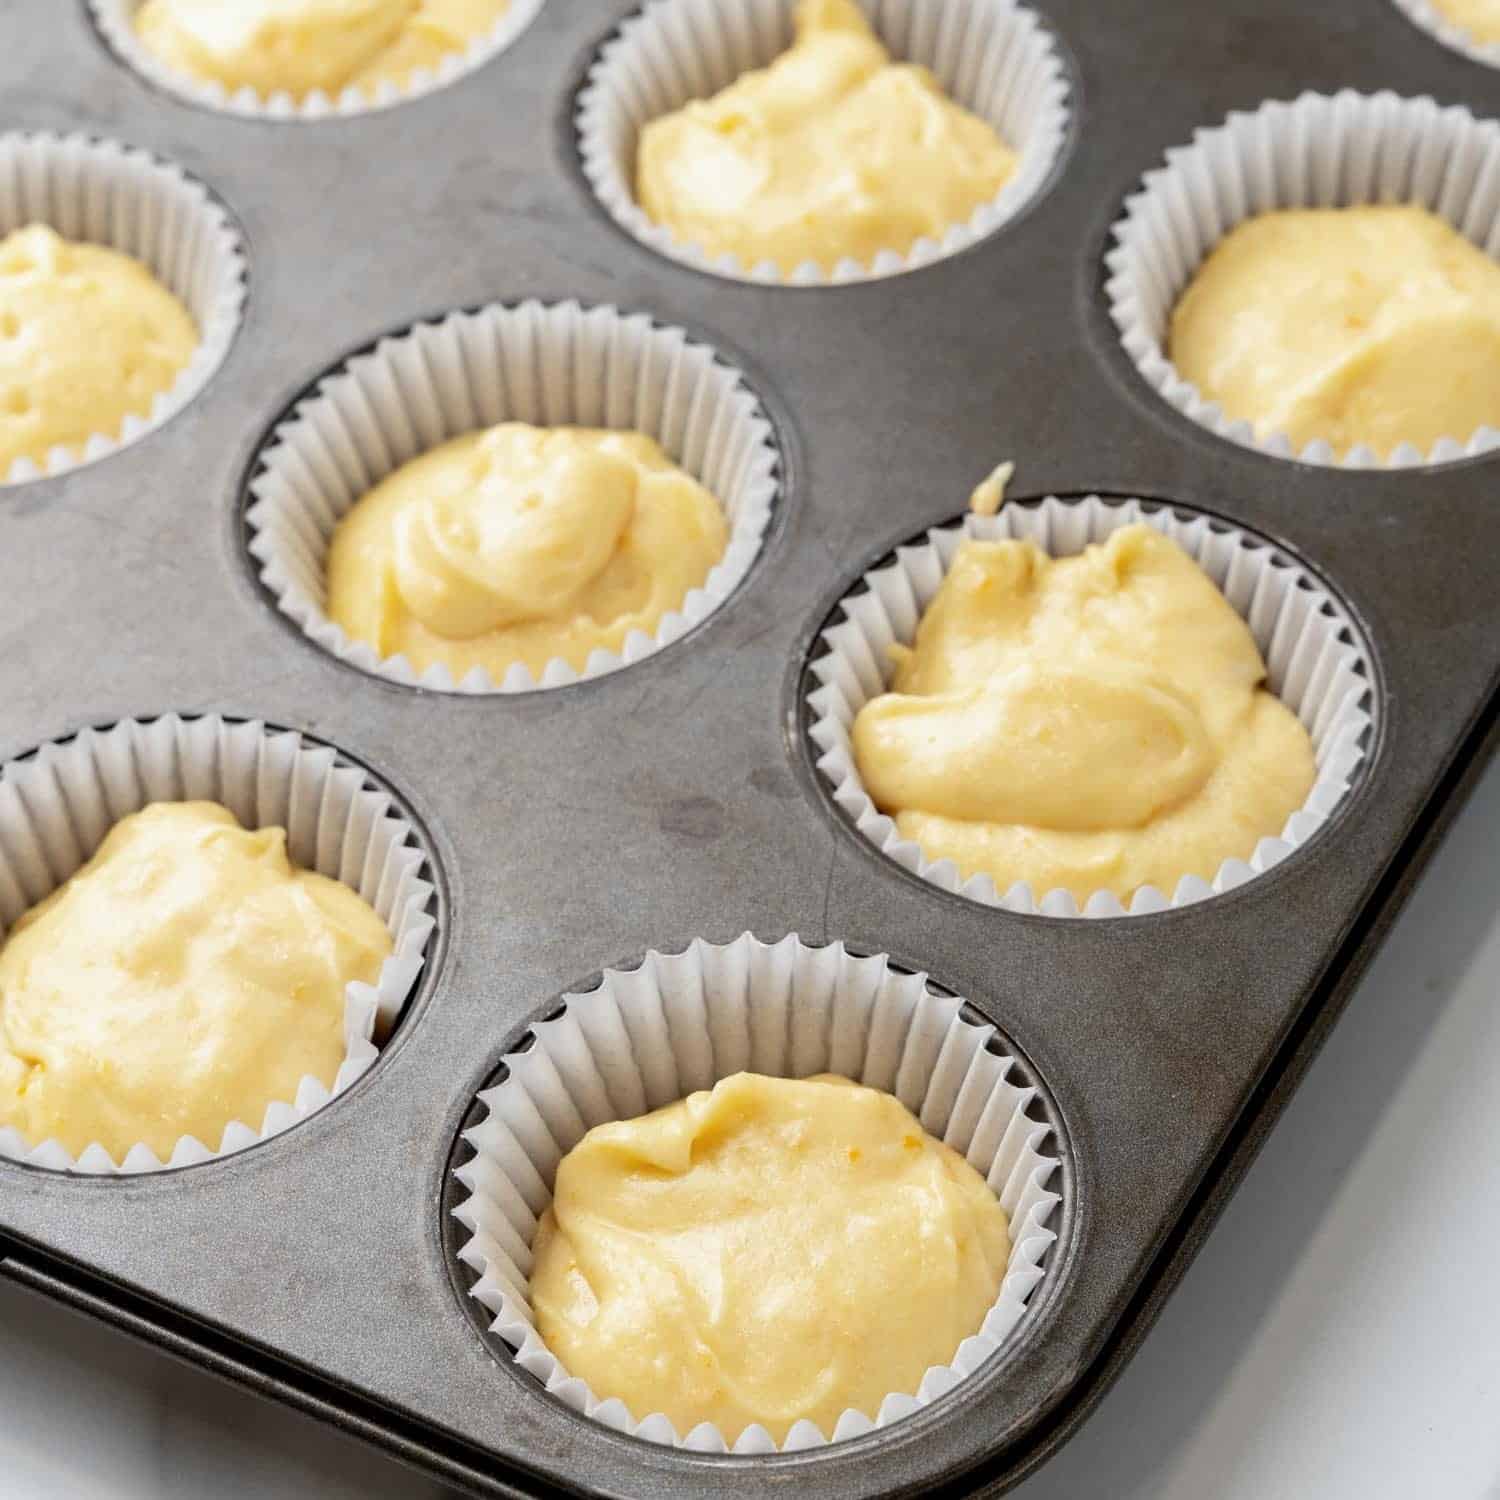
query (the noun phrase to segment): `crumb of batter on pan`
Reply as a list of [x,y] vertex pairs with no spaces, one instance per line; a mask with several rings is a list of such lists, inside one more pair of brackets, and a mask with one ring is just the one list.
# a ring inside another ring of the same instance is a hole
[[969,509],[975,515],[988,517],[997,514],[1004,502],[1006,489],[1015,472],[1015,464],[1011,461],[1004,461],[996,466],[984,480],[973,490],[969,502]]

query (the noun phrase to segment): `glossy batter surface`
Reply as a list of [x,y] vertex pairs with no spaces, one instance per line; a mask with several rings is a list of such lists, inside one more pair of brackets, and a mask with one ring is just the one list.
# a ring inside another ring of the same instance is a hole
[[1481,425],[1500,425],[1500,266],[1436,215],[1408,205],[1269,212],[1234,229],[1207,259],[1173,311],[1169,355],[1179,372],[1232,418],[1248,420],[1260,436],[1285,431],[1298,449],[1321,437],[1339,454],[1362,442],[1384,458],[1405,441],[1425,450],[1445,435],[1465,442]]
[[666,613],[678,609],[724,555],[728,525],[718,501],[641,433],[577,428],[540,428],[511,423],[459,437],[398,468],[355,505],[334,531],[327,564],[328,613],[352,638],[370,643],[383,658],[402,653],[419,671],[441,662],[458,678],[478,665],[497,681],[518,661],[539,678],[548,661],[559,657],[581,672],[595,648],[618,652],[632,629],[653,633]]
[[199,337],[189,311],[141,263],[120,252],[96,244],[68,242],[45,225],[33,224],[0,239],[0,478],[17,459],[28,458],[41,466],[54,445],[78,452],[93,434],[117,438],[126,416],[148,417],[155,397],[172,386],[195,352]]
[[343,1027],[345,985],[375,979],[393,945],[378,914],[346,885],[290,865],[281,828],[245,831],[223,806],[201,803],[156,803],[118,823],[91,860],[57,891],[19,918],[0,948],[0,1125],[14,1126],[31,1145],[54,1137],[76,1156],[97,1141],[119,1162],[134,1144],[144,1141],[164,1162],[183,1134],[217,1150],[225,1126],[235,1119],[257,1130],[271,1101],[292,1102],[304,1075],[330,1086],[346,1052]]
[[1082,902],[1097,890],[1110,890],[1123,900],[1147,883],[1169,896],[1184,874],[1211,879],[1224,859],[1248,857],[1261,837],[1278,835],[1314,785],[1315,765],[1310,738],[1292,713],[1262,686],[1266,669],[1247,627],[1210,580],[1174,542],[1138,523],[1074,557],[1051,559],[1030,541],[964,542],[919,626],[912,649],[897,648],[893,690],[869,701],[856,718],[851,736],[859,772],[874,802],[930,860],[953,859],[966,877],[986,872],[1001,891],[1026,880],[1037,898],[1060,887]]
[[1431,0],[1435,10],[1466,32],[1475,40],[1482,43],[1500,42],[1500,0]]
[[800,0],[793,46],[765,69],[749,72],[719,94],[652,121],[641,133],[636,194],[647,216],[713,256],[732,252],[747,269],[769,259],[786,275],[808,260],[828,269],[845,256],[868,263],[883,249],[905,254],[922,237],[938,238],[997,194],[1015,170],[1016,158],[988,123],[948,99],[928,69],[893,62],[853,0]]
[[637,1418],[663,1411],[683,1435],[707,1420],[731,1442],[751,1423],[761,1422],[779,1443],[796,1420],[810,1418],[827,1436],[848,1407],[873,1416],[887,1393],[914,1393],[928,1367],[946,1363],[980,1326],[999,1292],[1009,1253],[1007,1216],[981,1176],[959,1155],[930,1136],[895,1097],[829,1075],[795,1081],[743,1073],[641,1118],[595,1127],[566,1156],[558,1169],[555,1197],[538,1230],[530,1288],[539,1334],[564,1366],[601,1397],[619,1396]]
[[403,86],[417,70],[435,70],[446,56],[460,52],[490,32],[507,11],[509,0],[145,0],[134,20],[142,44],[168,66],[200,80],[219,83],[232,92],[246,86],[265,97],[283,91],[298,100],[319,89],[332,97],[350,86],[370,90],[388,82]]

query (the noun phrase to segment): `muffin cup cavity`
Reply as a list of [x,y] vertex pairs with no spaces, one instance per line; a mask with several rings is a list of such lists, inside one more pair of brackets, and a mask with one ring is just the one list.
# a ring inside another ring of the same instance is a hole
[[1495,68],[1500,68],[1500,42],[1480,40],[1462,26],[1450,19],[1429,0],[1392,0],[1393,4],[1413,22],[1442,44],[1476,62]]
[[115,55],[156,88],[196,105],[240,117],[289,122],[313,122],[380,111],[425,96],[463,78],[500,54],[522,35],[540,11],[545,0],[514,0],[489,31],[464,49],[446,55],[435,69],[420,69],[402,83],[386,80],[371,90],[350,85],[333,97],[319,89],[298,100],[284,90],[265,95],[248,86],[233,90],[216,81],[200,79],[167,65],[139,41],[134,19],[144,0],[87,0],[97,30]]
[[846,257],[830,270],[808,260],[788,278],[770,261],[747,267],[731,254],[715,258],[650,220],[636,201],[634,183],[639,134],[649,121],[718,92],[748,71],[765,66],[792,44],[794,0],[650,0],[602,46],[579,96],[576,121],[582,168],[606,212],[639,242],[678,262],[734,280],[806,286],[858,282],[900,274],[964,251],[1014,218],[1044,189],[1061,157],[1069,131],[1068,72],[1050,32],[1033,11],[1013,0],[860,0],[878,34],[897,60],[925,64],[951,98],[988,122],[1019,156],[1018,169],[1000,193],[938,239],[923,238],[908,251],[884,250],[868,264]]
[[1425,451],[1407,442],[1383,459],[1365,444],[1339,455],[1321,438],[1296,451],[1284,432],[1258,436],[1249,421],[1233,420],[1176,371],[1166,354],[1170,318],[1178,299],[1210,251],[1235,227],[1254,216],[1275,210],[1408,203],[1435,213],[1492,257],[1500,257],[1500,123],[1479,119],[1463,106],[1440,107],[1430,98],[1404,99],[1388,92],[1368,96],[1345,90],[1334,96],[1308,93],[1291,102],[1270,102],[1251,112],[1232,112],[1222,125],[1196,132],[1192,144],[1168,151],[1165,164],[1148,172],[1113,230],[1114,246],[1106,256],[1108,303],[1125,349],[1146,381],[1170,404],[1219,437],[1278,457],[1315,465],[1358,469],[1419,467],[1473,457],[1500,448],[1500,430],[1490,427],[1444,437]]
[[141,1142],[117,1162],[101,1144],[90,1145],[75,1159],[58,1141],[27,1142],[12,1128],[0,1129],[0,1156],[51,1170],[98,1175],[139,1173],[191,1165],[237,1152],[279,1133],[320,1109],[367,1072],[416,983],[436,924],[436,894],[418,834],[388,793],[376,789],[363,769],[342,760],[333,748],[257,721],[233,721],[214,715],[189,719],[174,714],[151,720],[125,720],[105,730],[89,729],[12,762],[0,772],[0,933],[74,874],[90,858],[116,822],[156,801],[211,800],[228,807],[245,827],[285,826],[291,862],[343,882],[370,903],[386,923],[396,946],[373,985],[353,981],[346,987],[344,1025],[348,1053],[330,1089],[309,1075],[302,1079],[294,1099],[271,1103],[261,1121],[228,1121],[217,1144],[182,1136],[165,1163]]
[[66,239],[103,245],[136,258],[187,307],[197,326],[198,342],[191,358],[168,389],[157,395],[147,417],[126,416],[118,432],[93,434],[80,449],[56,445],[40,465],[28,458],[16,459],[0,483],[13,484],[63,472],[108,455],[164,423],[197,396],[222,363],[239,326],[246,293],[245,247],[229,215],[204,186],[178,168],[136,148],[82,136],[37,132],[0,135],[0,237],[39,221]]
[[[1356,780],[1373,736],[1375,705],[1369,654],[1348,611],[1307,569],[1267,542],[1201,515],[1179,515],[1170,508],[1089,497],[1079,501],[1010,502],[994,517],[972,516],[936,529],[864,574],[821,632],[806,674],[805,711],[816,767],[836,806],[883,855],[944,891],[1017,913],[1064,918],[1141,915],[1189,905],[1235,888],[1272,868],[1309,839],[1333,816]],[[886,690],[890,676],[888,648],[894,643],[910,644],[963,539],[1028,539],[1053,557],[1074,555],[1134,522],[1144,522],[1171,539],[1199,564],[1246,622],[1268,667],[1268,687],[1295,713],[1313,741],[1318,775],[1303,807],[1291,816],[1278,837],[1263,837],[1248,860],[1226,859],[1217,869],[1185,874],[1171,893],[1143,886],[1124,904],[1112,891],[1097,890],[1080,905],[1069,891],[1036,892],[1023,880],[1002,889],[986,874],[964,879],[952,860],[931,861],[875,806],[861,779],[851,746],[852,723],[866,703]]]
[[[443,692],[509,693],[556,687],[616,671],[679,639],[718,608],[742,581],[758,555],[780,488],[780,455],[769,419],[741,373],[683,331],[613,307],[531,302],[456,313],[387,339],[336,368],[271,434],[249,482],[248,547],[276,604],[313,642],[354,667],[397,682]],[[376,484],[401,465],[456,435],[507,421],[642,430],[722,503],[731,529],[726,551],[703,583],[662,619],[654,635],[633,630],[618,653],[596,648],[580,671],[561,659],[550,660],[538,678],[517,662],[498,681],[478,667],[458,680],[440,663],[419,674],[402,655],[382,659],[368,643],[353,640],[326,615],[325,560],[337,522]]]
[[[637,970],[606,971],[596,991],[565,997],[562,1013],[531,1028],[526,1049],[504,1057],[502,1081],[478,1095],[488,1115],[462,1137],[473,1153],[455,1172],[469,1196],[453,1210],[467,1234],[456,1253],[478,1278],[470,1293],[495,1316],[491,1328],[521,1367],[570,1408],[621,1432],[658,1443],[705,1452],[759,1454],[817,1447],[866,1434],[921,1409],[980,1369],[1013,1335],[1068,1219],[1060,1161],[1066,1150],[1055,1117],[993,1026],[977,1022],[959,998],[935,992],[924,975],[901,972],[885,956],[857,957],[840,944],[814,949],[792,935],[767,945],[748,933],[721,947],[697,939],[682,953],[649,952]],[[538,1337],[528,1299],[532,1241],[562,1157],[595,1125],[652,1111],[741,1070],[792,1078],[832,1071],[893,1094],[919,1118],[925,1130],[960,1152],[985,1176],[1010,1217],[1012,1247],[1007,1275],[982,1328],[959,1347],[949,1365],[930,1368],[916,1392],[891,1393],[876,1412],[845,1411],[830,1435],[804,1419],[779,1448],[762,1426],[727,1434],[706,1422],[681,1435],[663,1413],[631,1412],[619,1398],[603,1400],[561,1366]]]

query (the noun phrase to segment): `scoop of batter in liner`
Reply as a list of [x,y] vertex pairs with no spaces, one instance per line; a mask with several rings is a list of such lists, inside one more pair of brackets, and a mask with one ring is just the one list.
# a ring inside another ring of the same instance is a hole
[[458,678],[478,666],[497,681],[518,661],[539,677],[554,658],[582,672],[595,649],[619,652],[632,630],[653,634],[664,617],[704,583],[728,544],[728,523],[718,501],[643,434],[599,429],[545,428],[509,423],[450,441],[397,469],[356,504],[335,529],[327,563],[328,613],[353,639],[368,642],[383,658],[401,654],[419,671],[441,662]]
[[750,72],[716,95],[649,122],[640,135],[636,194],[647,216],[713,257],[732,252],[746,269],[769,259],[786,275],[808,260],[828,270],[846,256],[868,264],[884,249],[906,254],[921,237],[938,239],[998,193],[1015,170],[1016,157],[987,122],[951,101],[926,67],[893,62],[854,0],[800,0],[794,45],[766,68]]
[[1138,523],[1073,557],[1051,559],[1031,542],[965,540],[922,619],[911,648],[896,647],[892,690],[869,701],[855,719],[851,736],[858,771],[873,801],[931,861],[952,859],[964,878],[987,873],[1001,891],[1025,880],[1037,899],[1063,888],[1081,903],[1102,889],[1125,901],[1144,884],[1170,895],[1185,874],[1211,879],[1226,858],[1248,858],[1261,838],[1278,835],[1314,785],[1315,763],[1310,739],[1293,714],[1264,688],[1265,666],[1247,627],[1203,571],[1173,541]]
[[217,82],[231,92],[247,87],[264,97],[283,92],[299,101],[317,90],[334,97],[349,87],[371,90],[386,82],[403,86],[418,70],[434,71],[447,56],[460,52],[488,33],[508,10],[509,0],[145,0],[134,20],[141,44],[172,69],[204,82]]
[[1180,298],[1171,318],[1169,355],[1180,374],[1232,419],[1248,421],[1261,439],[1285,432],[1297,450],[1321,438],[1339,455],[1362,443],[1384,458],[1405,442],[1426,450],[1446,436],[1465,443],[1481,426],[1500,426],[1500,265],[1435,214],[1408,205],[1269,212],[1239,225],[1214,249]]
[[258,1130],[270,1102],[292,1102],[305,1075],[330,1087],[345,1056],[345,988],[352,981],[374,982],[394,944],[383,920],[353,889],[289,863],[283,828],[244,829],[226,808],[207,802],[154,803],[117,823],[92,858],[64,885],[17,920],[0,947],[0,1124],[14,1127],[32,1146],[56,1138],[75,1156],[97,1142],[119,1163],[134,1145],[144,1142],[164,1162],[186,1134],[215,1150],[231,1120]]
[[43,467],[52,448],[61,446],[77,457],[92,436],[119,437],[127,417],[148,418],[158,395],[172,388],[199,344],[194,321],[183,304],[138,261],[121,252],[96,244],[68,241],[44,224],[32,224],[0,239],[0,478],[22,457]]
[[749,1424],[760,1422],[779,1443],[798,1420],[809,1419],[828,1437],[846,1408],[874,1416],[888,1393],[914,1394],[929,1367],[950,1362],[964,1339],[977,1332],[998,1295],[1010,1253],[1006,1213],[981,1175],[958,1154],[929,1135],[897,1098],[833,1075],[796,1080],[741,1073],[652,1114],[591,1129],[558,1166],[554,1201],[538,1227],[529,1290],[540,1336],[570,1374],[586,1381],[596,1396],[622,1398],[637,1419],[662,1411],[684,1436],[701,1422],[712,1422],[731,1444]]

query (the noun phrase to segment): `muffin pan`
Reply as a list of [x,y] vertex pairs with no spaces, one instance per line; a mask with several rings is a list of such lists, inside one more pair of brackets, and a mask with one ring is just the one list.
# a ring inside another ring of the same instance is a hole
[[[91,1179],[0,1161],[0,1269],[202,1364],[316,1413],[481,1496],[752,1496],[784,1484],[813,1500],[875,1495],[1000,1493],[1067,1437],[1130,1354],[1310,1059],[1492,743],[1500,695],[1500,565],[1494,540],[1496,460],[1366,472],[1296,464],[1220,439],[1160,398],[1123,351],[1104,293],[1110,232],[1145,173],[1198,128],[1305,90],[1393,91],[1486,109],[1490,72],[1416,33],[1389,0],[1227,0],[1216,6],[1050,0],[1040,10],[1072,63],[1072,139],[1049,191],[973,249],[904,276],[810,290],[735,283],[674,264],[614,225],[583,178],[573,120],[577,91],[625,5],[551,2],[503,55],[402,108],[311,123],[239,119],[154,90],[101,43],[85,5],[16,0],[3,25],[9,128],[79,132],[140,147],[205,183],[243,229],[250,296],[219,372],[169,423],[94,464],[0,492],[0,761],[92,726],[172,712],[266,721],[310,734],[392,789],[425,838],[440,924],[414,997],[374,1067],[323,1110],[233,1158],[131,1177]],[[850,1441],[791,1454],[696,1454],[616,1433],[554,1399],[488,1334],[459,1251],[460,1130],[478,1121],[477,1095],[533,1027],[608,971],[746,932],[880,955],[960,996],[1042,1086],[1061,1136],[1066,1228],[1004,1349],[922,1410]],[[1129,496],[1191,508],[1268,538],[1338,599],[1368,653],[1373,728],[1354,784],[1317,835],[1263,875],[1209,901],[1147,915],[1067,922],[1001,911],[930,886],[882,855],[829,800],[802,719],[809,661],[838,602],[892,548],[952,519],[974,483],[1003,457],[1020,462],[1013,498]],[[356,670],[309,640],[261,588],[244,517],[262,443],[326,371],[382,335],[461,309],[529,300],[615,306],[684,330],[744,373],[775,429],[781,483],[760,553],[720,608],[661,651],[587,683],[502,697],[437,693]]]

